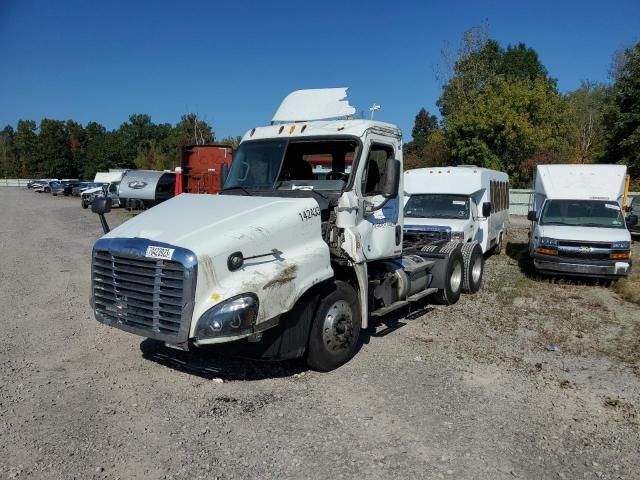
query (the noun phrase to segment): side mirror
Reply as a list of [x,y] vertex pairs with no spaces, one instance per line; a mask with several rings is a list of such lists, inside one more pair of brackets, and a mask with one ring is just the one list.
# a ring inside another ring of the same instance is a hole
[[638,224],[638,215],[632,214],[627,217],[627,225],[630,226],[634,226]]
[[112,202],[112,198],[107,196],[98,196],[94,198],[91,204],[92,212],[98,214],[103,214],[111,212]]
[[491,202],[484,202],[482,208],[482,216],[485,217],[489,217],[491,213],[491,210],[492,206]]
[[107,196],[98,196],[93,199],[91,206],[93,212],[99,215],[100,220],[103,228],[104,234],[109,233],[110,229],[104,216],[104,214],[110,212],[112,205],[112,201],[111,197]]
[[527,219],[530,221],[535,221],[537,220],[537,216],[536,211],[529,211],[527,215]]
[[393,159],[388,159],[385,165],[385,170],[383,180],[383,184],[381,190],[381,194],[388,199],[398,197],[399,188],[400,168],[400,161]]

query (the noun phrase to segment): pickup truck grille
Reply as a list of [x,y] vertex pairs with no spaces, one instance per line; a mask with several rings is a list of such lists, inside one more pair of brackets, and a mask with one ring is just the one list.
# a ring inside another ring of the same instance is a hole
[[592,260],[609,260],[609,253],[613,252],[611,243],[607,242],[598,242],[578,241],[560,240],[558,243],[558,257],[577,259]]
[[186,269],[180,262],[146,258],[139,256],[131,256],[98,249],[94,250],[92,270],[94,307],[96,315],[114,326],[132,327],[138,333],[148,332],[150,338],[176,337],[180,334],[183,323],[183,316],[191,299],[186,297],[185,292]]
[[442,240],[451,240],[451,228],[443,226],[410,225],[405,227],[404,230],[405,235],[414,236],[423,240],[435,241]]

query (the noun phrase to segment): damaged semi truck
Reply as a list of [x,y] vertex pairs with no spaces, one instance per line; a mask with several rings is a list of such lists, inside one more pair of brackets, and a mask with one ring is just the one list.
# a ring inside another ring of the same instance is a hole
[[[454,304],[460,296],[464,273],[460,242],[433,241],[403,231],[402,184],[402,135],[397,126],[377,121],[351,119],[355,111],[346,99],[346,88],[297,90],[285,98],[268,126],[252,128],[243,138],[220,195],[181,194],[122,224],[96,241],[92,255],[92,305],[97,321],[183,350],[215,344],[236,354],[271,360],[305,357],[308,367],[322,371],[332,370],[349,360],[356,351],[360,334],[376,318],[431,296],[440,304]],[[320,156],[331,161],[330,172],[317,175],[308,160]],[[95,213],[104,214],[110,209],[108,197],[92,206]]]

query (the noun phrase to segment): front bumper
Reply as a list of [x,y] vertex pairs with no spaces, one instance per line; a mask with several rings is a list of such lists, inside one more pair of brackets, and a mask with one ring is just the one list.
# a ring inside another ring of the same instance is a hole
[[580,276],[614,278],[626,276],[631,266],[631,261],[586,260],[581,260],[573,258],[566,258],[547,255],[535,254],[533,257],[533,262],[536,270],[542,273],[550,273]]

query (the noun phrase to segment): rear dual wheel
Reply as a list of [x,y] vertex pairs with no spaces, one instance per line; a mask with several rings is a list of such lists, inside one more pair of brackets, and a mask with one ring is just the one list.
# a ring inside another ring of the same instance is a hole
[[465,293],[475,293],[480,290],[482,282],[484,270],[484,256],[480,245],[476,242],[471,242],[463,244],[461,251],[463,258],[463,272],[462,291]]
[[460,248],[456,248],[449,252],[447,265],[445,271],[445,286],[443,289],[439,289],[435,295],[434,294],[436,302],[443,305],[451,305],[456,303],[460,298],[464,276],[464,263],[463,256]]

